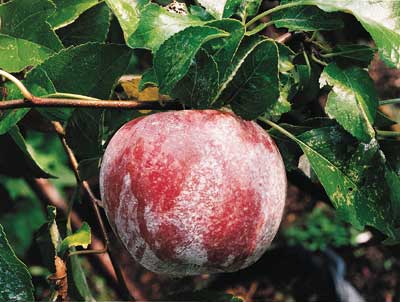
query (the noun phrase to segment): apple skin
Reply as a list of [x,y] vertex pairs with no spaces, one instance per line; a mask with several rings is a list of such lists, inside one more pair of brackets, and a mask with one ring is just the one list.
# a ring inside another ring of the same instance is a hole
[[100,190],[103,203],[109,222],[131,255],[146,268],[154,272],[178,276],[237,271],[256,262],[269,246],[279,227],[285,205],[287,182],[284,165],[277,147],[266,131],[254,122],[243,120],[233,114],[214,110],[187,110],[158,113],[132,120],[119,129],[108,145],[102,162],[100,176]]

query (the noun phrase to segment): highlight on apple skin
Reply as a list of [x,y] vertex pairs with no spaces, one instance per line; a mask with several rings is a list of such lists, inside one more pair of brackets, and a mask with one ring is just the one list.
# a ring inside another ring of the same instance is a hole
[[287,182],[284,164],[278,149],[268,133],[254,122],[243,120],[231,113],[212,110],[186,110],[158,113],[135,119],[125,124],[113,137],[108,145],[101,165],[100,180],[101,197],[110,224],[134,259],[153,272],[178,276],[237,271],[256,262],[266,250],[275,236],[281,221],[285,203]]

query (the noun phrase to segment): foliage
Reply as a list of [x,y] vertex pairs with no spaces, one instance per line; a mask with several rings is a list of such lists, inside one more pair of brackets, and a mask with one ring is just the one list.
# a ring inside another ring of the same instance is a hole
[[2,301],[33,301],[33,286],[31,282],[29,273],[25,265],[17,258],[8,242],[2,226],[0,224],[0,274],[1,272],[0,284],[2,289],[0,293],[0,297]]
[[315,207],[312,212],[300,218],[284,230],[284,236],[290,245],[302,245],[310,250],[323,250],[329,247],[340,247],[353,245],[357,244],[355,239],[359,232],[355,229],[347,224],[330,210],[327,206]]
[[[154,104],[154,95],[162,105],[179,102],[183,107],[198,109],[228,109],[247,120],[257,120],[275,139],[283,156],[288,171],[298,170],[299,157],[304,154],[340,217],[358,229],[372,227],[380,231],[392,245],[400,240],[400,166],[398,133],[387,131],[396,121],[379,111],[379,95],[366,69],[377,52],[387,65],[400,69],[400,1],[284,0],[276,7],[263,12],[260,0],[195,1],[197,5],[165,1],[131,0],[75,0],[71,1],[45,0],[9,0],[0,3],[0,69],[13,74],[38,98],[77,98],[83,101],[133,98]],[[86,223],[75,234],[65,221],[56,221],[53,209],[47,223],[39,201],[28,186],[34,178],[54,178],[58,189],[69,197],[76,184],[61,143],[53,132],[53,122],[59,122],[64,126],[66,143],[71,147],[78,161],[78,171],[81,180],[96,178],[102,155],[109,140],[120,126],[131,119],[152,112],[132,110],[95,108],[38,107],[28,101],[22,106],[0,111],[0,185],[13,206],[5,207],[0,219],[16,253],[22,257],[33,242],[33,233],[42,225],[39,238],[41,243],[50,243],[50,254],[44,262],[52,264],[54,255],[64,257],[78,246],[90,244],[90,227]],[[305,218],[309,226],[294,228],[286,234],[303,242],[314,236],[314,228],[322,228],[322,234],[311,248],[320,248],[332,239],[334,246],[342,243],[343,224],[332,225],[326,221],[324,212],[317,210]],[[353,15],[366,37],[370,35],[377,48],[330,35],[329,31],[346,30],[345,14]],[[77,256],[72,256],[68,272],[77,287],[69,293],[76,299],[92,299],[84,271]],[[18,261],[1,231],[7,259],[21,275],[20,285],[29,301],[32,290],[27,271]],[[23,94],[13,81],[4,81],[3,104],[10,100],[23,99]],[[289,41],[266,37],[265,27],[285,29],[290,33]],[[124,75],[135,73],[140,75],[131,85],[119,79]],[[13,230],[10,226],[11,220],[20,227]],[[0,261],[0,272],[8,267]],[[17,295],[17,286],[8,294]]]

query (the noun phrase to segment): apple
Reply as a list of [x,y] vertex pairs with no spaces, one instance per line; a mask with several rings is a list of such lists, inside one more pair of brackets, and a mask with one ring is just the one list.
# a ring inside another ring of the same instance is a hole
[[268,133],[254,122],[245,121],[231,113],[214,110],[186,110],[158,113],[132,120],[119,129],[108,145],[103,158],[100,175],[100,189],[104,208],[111,226],[132,256],[146,268],[154,272],[179,276],[206,273],[235,271],[246,267],[257,261],[269,246],[277,231],[282,218],[285,203],[287,183],[284,165],[278,149]]

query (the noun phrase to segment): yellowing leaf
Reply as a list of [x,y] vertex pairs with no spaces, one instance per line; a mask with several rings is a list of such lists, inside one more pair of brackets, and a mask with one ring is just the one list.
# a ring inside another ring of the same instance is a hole
[[[166,101],[172,99],[166,95],[159,94],[159,90],[158,87],[151,86],[145,88],[141,91],[139,91],[139,84],[141,80],[141,75],[127,75],[120,78],[119,83],[123,88],[128,97],[136,99],[139,101]],[[148,109],[144,111],[149,111]]]

